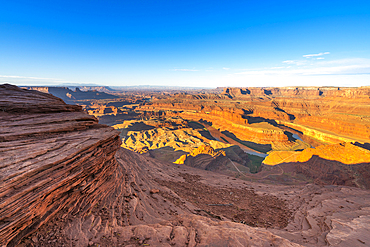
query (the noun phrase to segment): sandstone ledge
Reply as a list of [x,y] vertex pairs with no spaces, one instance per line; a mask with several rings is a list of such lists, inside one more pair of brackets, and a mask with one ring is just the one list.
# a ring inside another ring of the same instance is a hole
[[110,127],[99,125],[97,119],[84,113],[79,106],[68,105],[58,98],[41,92],[23,90],[11,85],[0,85],[0,123],[2,127],[0,133],[0,245],[14,246],[25,236],[31,233],[62,209],[73,203],[77,203],[82,198],[86,200],[85,205],[90,204],[81,194],[91,194],[108,179],[117,165],[114,155],[120,144],[119,133]]

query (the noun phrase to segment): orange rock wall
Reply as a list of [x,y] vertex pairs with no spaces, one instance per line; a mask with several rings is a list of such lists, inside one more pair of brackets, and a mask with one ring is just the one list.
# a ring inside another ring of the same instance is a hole
[[[318,87],[286,87],[284,88],[225,88],[222,94],[223,100],[217,100],[215,95],[195,95],[190,99],[190,95],[181,95],[169,96],[142,106],[142,109],[182,111],[187,112],[192,116],[196,115],[201,116],[204,120],[213,121],[220,125],[226,125],[220,122],[227,120],[230,127],[232,123],[247,126],[252,123],[267,122],[274,124],[275,121],[290,127],[295,126],[300,132],[303,128],[308,135],[313,134],[321,140],[330,143],[351,140],[365,142],[370,141],[370,87],[352,88]],[[234,126],[232,128],[242,134],[238,127]],[[335,139],[335,134],[341,137]],[[260,136],[259,139],[265,139]],[[218,119],[214,118],[216,115]]]
[[195,120],[195,121],[204,120],[212,122],[212,126],[222,131],[226,130],[231,132],[240,139],[244,140],[248,140],[259,143],[265,144],[269,144],[275,142],[288,142],[288,138],[282,130],[276,129],[268,129],[256,128],[250,125],[244,125],[235,123],[231,120],[226,119],[221,116],[211,114],[199,113],[191,113],[185,112],[180,114],[183,118]]

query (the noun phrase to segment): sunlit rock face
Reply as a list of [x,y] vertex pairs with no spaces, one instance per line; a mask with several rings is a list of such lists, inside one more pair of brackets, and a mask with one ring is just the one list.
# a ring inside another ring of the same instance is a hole
[[348,165],[352,165],[370,162],[370,150],[361,147],[351,143],[343,143],[327,145],[322,145],[315,148],[308,148],[301,151],[293,152],[295,151],[274,151],[270,153],[268,157],[264,160],[264,164],[269,165],[275,165],[283,163],[294,162],[306,162],[310,160],[313,156],[317,156],[323,159],[327,160],[336,161]]
[[97,119],[84,113],[79,106],[65,104],[62,100],[49,94],[21,89],[10,85],[0,85],[0,123],[1,127],[0,138],[0,245],[15,246],[21,238],[31,233],[61,210],[69,207],[71,203],[80,205],[82,211],[101,196],[94,191],[103,186],[110,178],[117,165],[114,155],[120,144],[119,133],[110,127],[98,124]]
[[281,88],[225,88],[221,94],[188,95],[180,94],[165,98],[156,99],[142,107],[150,110],[159,109],[181,111],[183,117],[197,120],[201,119],[209,121],[218,128],[232,132],[239,138],[245,140],[289,146],[288,137],[280,130],[272,126],[277,123],[294,129],[301,132],[307,137],[311,137],[325,143],[336,143],[346,141],[370,142],[370,119],[367,113],[370,109],[370,87],[350,88],[326,87],[283,87]]

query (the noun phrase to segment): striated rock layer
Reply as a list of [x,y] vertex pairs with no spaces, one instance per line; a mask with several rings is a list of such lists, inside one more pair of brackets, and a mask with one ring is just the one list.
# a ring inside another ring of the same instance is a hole
[[322,145],[315,148],[308,148],[301,151],[293,152],[295,151],[276,151],[270,152],[269,156],[266,157],[263,163],[267,165],[274,165],[291,162],[306,162],[314,156],[322,157],[322,159],[340,162],[340,163],[350,165],[370,162],[370,151],[355,144],[343,142],[343,143],[328,145]]
[[[326,87],[283,87],[281,88],[225,88],[221,95],[210,94],[204,95],[174,95],[159,99],[154,99],[140,107],[145,110],[169,110],[182,111],[183,118],[207,120],[213,124],[216,128],[233,132],[239,139],[262,143],[280,143],[286,146],[290,146],[287,135],[282,130],[294,129],[310,139],[304,138],[312,144],[318,141],[327,144],[333,144],[341,142],[370,142],[370,119],[369,115],[370,109],[370,87],[350,88]],[[257,125],[262,122],[266,123],[263,125]]]
[[[114,156],[120,144],[119,132],[110,127],[99,125],[97,119],[84,113],[79,106],[66,105],[62,100],[51,95],[35,91],[24,90],[10,85],[0,85],[0,123],[2,127],[0,133],[0,245],[14,246],[25,236],[31,233],[61,210],[67,208],[72,204],[80,204],[80,210],[86,210],[92,202],[103,195],[94,192],[109,180],[117,166]],[[82,196],[86,194],[90,197]]]

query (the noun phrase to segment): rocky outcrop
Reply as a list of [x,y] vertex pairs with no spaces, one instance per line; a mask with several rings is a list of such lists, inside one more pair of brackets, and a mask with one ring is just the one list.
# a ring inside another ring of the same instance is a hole
[[353,143],[342,143],[338,144],[321,146],[314,148],[310,148],[303,150],[299,157],[297,159],[298,162],[305,162],[312,158],[313,154],[327,160],[333,160],[338,161],[344,164],[356,164],[370,162],[370,151],[352,144]]
[[92,110],[88,110],[88,113],[91,115],[97,115],[112,114],[116,115],[118,112],[119,111],[117,107],[113,106],[99,106],[101,107],[97,107]]
[[166,128],[158,128],[156,129],[152,129],[140,131],[128,131],[122,141],[122,147],[132,150],[135,150],[139,148],[146,147],[150,149],[157,149],[166,147],[170,147],[176,150],[181,150],[186,152],[190,152],[196,147],[202,145],[205,139],[199,132],[190,128],[186,128],[173,130],[169,130]]
[[192,150],[189,154],[185,155],[183,155],[174,162],[176,164],[185,164],[194,167],[207,170],[215,170],[221,166],[223,166],[220,164],[227,163],[229,159],[225,157],[226,155],[225,151],[221,150],[222,151],[215,151],[211,146],[207,145],[202,145]]
[[283,163],[296,162],[306,162],[312,158],[313,156],[317,156],[323,159],[328,160],[336,161],[345,164],[350,165],[364,163],[370,163],[370,151],[364,148],[355,145],[351,143],[344,142],[344,143],[335,144],[329,145],[322,145],[315,148],[308,148],[301,151],[294,152],[290,151],[274,151],[270,153],[265,159],[263,163],[267,165],[275,165]]
[[0,108],[3,115],[6,113],[16,113],[20,114],[33,113],[43,113],[66,112],[76,112],[81,110],[81,107],[74,105],[67,105],[60,99],[55,96],[36,91],[30,92],[26,90],[21,90],[15,86],[4,84],[6,85],[1,85],[0,90],[1,95],[0,102]]
[[369,172],[370,164],[369,162],[350,165],[344,164],[338,161],[324,159],[318,156],[314,155],[308,161],[304,162],[298,162],[284,163],[279,165],[283,170],[289,172],[294,176],[299,177],[303,176],[305,181],[311,181],[317,184],[342,185],[357,187],[365,189],[370,189]]
[[210,155],[212,157],[216,157],[222,155],[222,156],[226,156],[225,152],[223,151],[215,151],[211,146],[207,145],[202,145],[192,150],[188,155],[188,156],[192,156],[194,157],[198,155],[203,154]]
[[0,245],[15,246],[24,237],[30,234],[62,210],[67,210],[72,205],[80,205],[79,210],[84,211],[88,209],[92,201],[98,200],[102,195],[95,192],[109,180],[117,166],[114,156],[120,144],[119,132],[110,127],[99,125],[97,119],[84,113],[79,106],[66,105],[63,101],[50,94],[25,90],[9,85],[0,85],[0,123],[2,127],[0,133]]
[[274,151],[270,153],[262,163],[266,165],[276,165],[296,179],[299,177],[304,177],[306,181],[312,181],[318,184],[330,184],[352,186],[366,189],[370,188],[369,172],[367,171],[370,167],[370,151],[365,148],[368,145],[348,143],[339,143],[341,144],[323,145],[313,148],[308,148],[301,151],[294,152],[284,151]]

